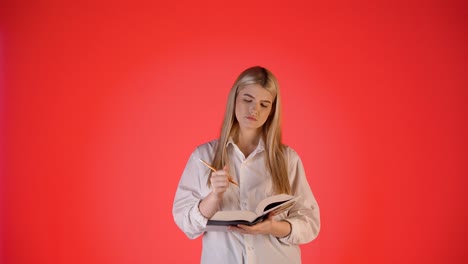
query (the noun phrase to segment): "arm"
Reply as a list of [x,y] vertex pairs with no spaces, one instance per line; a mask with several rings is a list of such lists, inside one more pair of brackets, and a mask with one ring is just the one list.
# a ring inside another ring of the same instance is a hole
[[212,173],[210,180],[212,190],[209,195],[202,200],[199,205],[200,213],[205,217],[209,219],[218,211],[225,192],[229,186],[228,176],[227,169],[226,165],[223,170],[220,170]]
[[206,184],[208,173],[207,169],[200,163],[199,158],[210,160],[209,156],[212,150],[205,146],[195,150],[189,159],[182,175],[175,196],[173,206],[173,213],[174,221],[178,226],[189,238],[193,239],[201,235],[205,231],[207,222],[219,209],[224,193],[229,186],[229,184],[226,170],[220,170],[212,174],[211,181],[211,190]]
[[289,235],[279,240],[286,244],[302,244],[307,243],[315,239],[318,235],[320,228],[320,219],[319,208],[311,189],[307,180],[302,162],[297,153],[293,149],[288,149],[288,153],[289,175],[291,184],[292,194],[299,197],[299,199],[293,207],[289,211],[287,216],[284,220],[288,221],[291,225],[292,229]]
[[202,215],[199,209],[199,205],[207,191],[206,182],[208,173],[205,168],[201,168],[197,162],[200,155],[199,151],[197,148],[190,157],[183,172],[178,185],[173,204],[173,209],[172,209],[174,220],[178,227],[191,239],[193,239],[201,235],[204,231],[208,219]]

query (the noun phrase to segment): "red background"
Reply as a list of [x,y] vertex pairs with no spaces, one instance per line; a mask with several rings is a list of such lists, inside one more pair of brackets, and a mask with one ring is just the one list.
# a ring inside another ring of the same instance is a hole
[[238,1],[225,4],[218,1],[118,3],[114,2],[58,4],[63,1],[8,1],[0,5],[0,114],[1,126],[0,231],[0,262],[5,264],[38,263],[198,263],[202,240],[189,240],[173,223],[171,208],[177,183],[191,151],[198,145],[218,135],[228,91],[238,74],[249,66],[262,65],[272,70],[280,81],[284,103],[284,140],[301,155],[311,185],[321,208],[322,231],[316,240],[302,247],[303,263],[467,263],[466,239],[468,222],[465,201],[467,150],[467,10],[465,1],[387,1],[349,4],[333,1],[326,4],[290,1]]

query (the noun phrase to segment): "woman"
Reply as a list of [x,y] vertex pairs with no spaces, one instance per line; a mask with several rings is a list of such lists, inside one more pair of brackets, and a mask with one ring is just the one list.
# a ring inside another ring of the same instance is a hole
[[[197,146],[188,161],[176,192],[173,208],[173,215],[176,223],[187,236],[192,239],[204,234],[201,263],[301,263],[300,245],[309,242],[317,237],[320,227],[319,208],[308,184],[300,157],[293,149],[282,144],[280,120],[281,114],[281,100],[278,83],[274,75],[267,69],[257,66],[244,70],[234,83],[229,95],[223,125],[219,139]],[[227,232],[206,231],[207,221],[219,210],[254,210],[258,203],[265,198],[279,193],[284,193],[299,197],[293,208],[278,215],[270,215],[262,222],[252,226],[230,226]],[[200,161],[200,159],[211,163],[217,171],[211,173]],[[238,185],[230,183],[235,181]]]

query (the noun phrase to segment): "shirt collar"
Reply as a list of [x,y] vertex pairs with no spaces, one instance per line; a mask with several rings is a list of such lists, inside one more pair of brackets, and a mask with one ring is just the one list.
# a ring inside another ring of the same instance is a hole
[[[253,153],[257,153],[261,152],[265,150],[265,144],[263,138],[264,137],[261,137],[258,144],[256,148],[253,152]],[[227,147],[230,145],[237,146],[233,140],[232,136],[231,138],[230,136],[226,144],[226,148]]]

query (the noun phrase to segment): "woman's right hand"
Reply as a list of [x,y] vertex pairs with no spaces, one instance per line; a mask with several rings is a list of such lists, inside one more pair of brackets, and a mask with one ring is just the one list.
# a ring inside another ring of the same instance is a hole
[[199,205],[199,209],[202,215],[207,218],[210,219],[218,210],[224,194],[229,186],[228,174],[227,165],[223,169],[212,173],[210,180],[212,190],[209,195],[202,200]]
[[230,183],[229,182],[229,176],[230,178],[226,165],[223,169],[212,173],[210,180],[212,191],[218,198],[222,198],[223,195],[228,188]]

